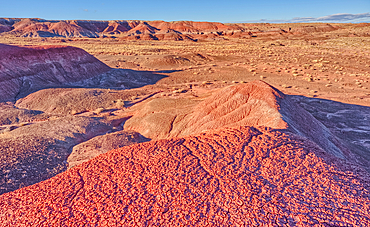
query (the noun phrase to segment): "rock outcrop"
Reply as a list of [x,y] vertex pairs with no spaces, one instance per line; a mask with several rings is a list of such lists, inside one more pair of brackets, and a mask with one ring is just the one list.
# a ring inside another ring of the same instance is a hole
[[79,226],[86,225],[112,226],[153,225],[184,225],[195,226],[210,225],[219,226],[228,225],[335,226],[370,226],[369,174],[356,166],[326,152],[313,143],[302,137],[264,128],[240,127],[235,129],[226,128],[197,135],[137,144],[111,151],[73,168],[48,180],[0,196],[0,226],[45,225]]
[[68,46],[51,46],[29,47],[22,47],[0,44],[0,84],[1,88],[0,95],[0,101],[14,101],[19,98],[27,95],[34,91],[49,87],[55,87],[70,83],[75,82],[94,77],[103,73],[108,72],[110,68],[82,49]]

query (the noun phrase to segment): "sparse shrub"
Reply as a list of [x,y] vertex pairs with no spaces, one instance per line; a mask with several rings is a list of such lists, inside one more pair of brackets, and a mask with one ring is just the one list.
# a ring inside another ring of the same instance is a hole
[[100,114],[103,110],[104,112],[104,108],[100,107],[101,108],[98,108],[92,112],[96,113],[94,114]]
[[188,91],[185,89],[179,89],[172,92],[175,93],[184,93]]
[[58,116],[52,116],[47,119],[50,121],[58,119]]
[[209,81],[208,81],[204,81],[203,80],[202,85],[209,85],[213,83]]
[[22,127],[28,125],[28,122],[21,122],[19,125],[19,127]]
[[116,108],[122,109],[120,108],[123,108],[125,106],[124,101],[121,99],[116,100],[116,104],[115,102]]

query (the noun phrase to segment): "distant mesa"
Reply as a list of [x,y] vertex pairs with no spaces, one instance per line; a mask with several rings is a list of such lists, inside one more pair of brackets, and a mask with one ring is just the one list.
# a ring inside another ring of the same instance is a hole
[[11,31],[12,29],[12,27],[11,26],[3,25],[0,24],[0,33],[7,32]]
[[110,21],[94,21],[72,20],[59,21],[27,18],[25,19],[16,19],[0,18],[0,35],[6,35],[28,37],[87,37],[92,38],[112,36],[127,40],[163,40],[186,41],[209,40],[229,38],[244,38],[273,36],[290,35],[297,35],[308,34],[314,32],[326,32],[339,29],[329,24],[315,24],[294,26],[292,30],[287,26],[283,26],[285,30],[273,24],[250,24],[242,23],[226,24],[215,22],[172,21],[174,22],[156,21],[124,21],[120,20]]
[[300,34],[304,34],[316,32],[328,32],[336,30],[337,29],[333,26],[329,24],[320,24],[315,26],[311,25],[306,25],[295,28],[294,27],[291,31],[294,33]]

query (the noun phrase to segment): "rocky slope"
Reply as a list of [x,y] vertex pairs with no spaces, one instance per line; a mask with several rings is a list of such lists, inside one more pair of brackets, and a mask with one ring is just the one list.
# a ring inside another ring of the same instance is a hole
[[293,34],[298,35],[316,32],[326,32],[339,29],[329,24],[310,24],[297,27],[293,25],[293,28],[282,25],[260,24],[247,24],[243,23],[235,24],[225,24],[214,22],[172,21],[174,22],[158,21],[84,21],[78,20],[58,21],[54,21],[39,19],[12,19],[2,18],[0,21],[0,32],[3,35],[14,35],[24,37],[88,37],[93,38],[111,36],[118,37],[122,39],[133,40],[185,40],[194,41],[212,39],[210,40],[229,38],[249,38],[259,36],[277,36]]
[[[15,105],[3,105],[3,112],[19,116],[17,117],[5,114],[1,128],[3,135],[12,135],[5,141],[16,141],[21,128],[28,128],[32,124],[32,130],[26,130],[24,136],[34,136],[38,129],[48,125],[51,129],[61,127],[81,127],[73,122],[55,121],[55,125],[42,122],[54,117],[60,118],[67,115],[73,119],[81,117],[87,121],[99,121],[104,124],[111,124],[106,130],[93,135],[98,137],[91,139],[87,136],[70,144],[61,152],[55,154],[61,156],[57,164],[64,166],[54,173],[58,173],[110,150],[135,143],[139,143],[152,139],[169,138],[194,134],[227,127],[248,126],[260,127],[265,126],[293,133],[302,136],[315,143],[328,153],[345,160],[353,162],[370,171],[368,167],[370,162],[366,149],[366,135],[350,141],[342,137],[343,132],[334,133],[338,130],[329,124],[323,124],[295,102],[303,104],[308,100],[285,95],[281,92],[262,81],[255,81],[250,83],[231,86],[206,92],[200,98],[187,94],[195,91],[189,91],[181,96],[166,97],[159,89],[138,89],[122,90],[71,88],[65,88],[45,89],[31,94],[18,100]],[[22,186],[21,182],[29,180],[17,174],[12,180],[14,186],[10,187],[4,186],[4,191],[12,191],[16,187]],[[24,143],[22,147],[32,150],[35,146],[31,143]],[[3,181],[7,181],[12,177],[4,172]],[[39,151],[44,152],[47,157],[48,153],[40,144]],[[352,143],[365,141],[362,147]],[[13,142],[9,149],[19,149]],[[50,146],[57,146],[58,142],[54,140]],[[48,138],[53,139],[51,135],[42,135]],[[362,115],[354,114],[360,118]],[[23,163],[25,159],[18,162]]]
[[357,158],[361,162],[363,166],[369,166],[370,158],[370,117],[370,107],[357,105],[353,105],[329,100],[310,98],[299,96],[292,96],[293,100],[305,109],[328,128],[331,132],[345,144]]
[[10,104],[0,103],[0,131],[10,125],[29,122],[31,121],[35,121],[43,119],[47,118],[46,117],[41,111],[18,108]]
[[23,97],[37,90],[49,87],[63,86],[68,83],[75,82],[97,76],[110,70],[108,66],[101,62],[91,55],[81,49],[67,46],[52,46],[30,47],[22,47],[0,44],[0,84],[1,88],[0,95],[0,101],[13,101],[18,98]]
[[369,174],[356,166],[329,154],[308,140],[298,136],[264,128],[241,127],[233,129],[227,128],[196,135],[137,144],[108,152],[46,181],[0,196],[0,226],[29,225],[56,225],[70,226],[93,225],[107,226],[158,225],[182,225],[199,226],[208,224],[218,226],[231,225],[342,226],[365,226],[370,224]]

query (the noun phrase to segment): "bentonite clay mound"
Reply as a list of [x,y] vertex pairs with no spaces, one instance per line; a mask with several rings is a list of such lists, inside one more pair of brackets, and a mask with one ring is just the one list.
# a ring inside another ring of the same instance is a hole
[[19,108],[42,111],[47,113],[62,114],[80,113],[87,111],[92,111],[98,108],[110,108],[115,107],[118,101],[123,102],[133,101],[143,95],[147,95],[149,91],[132,89],[128,90],[119,90],[97,89],[75,88],[54,88],[50,89],[44,89],[33,93],[25,97],[20,99],[16,102],[16,106]]
[[39,225],[84,226],[94,225],[105,226],[164,226],[185,225],[194,226],[259,225],[298,226],[370,226],[370,205],[369,191],[370,185],[368,173],[359,168],[325,152],[313,143],[301,137],[263,128],[241,127],[232,129],[224,129],[194,136],[155,141],[133,145],[108,152],[43,182],[0,196],[0,226]]
[[193,112],[186,117],[180,124],[178,128],[182,131],[173,130],[173,135],[186,135],[203,132],[212,129],[225,127],[246,126],[265,126],[277,129],[286,129],[294,133],[305,137],[316,143],[328,152],[333,154],[338,157],[351,159],[355,158],[350,153],[329,130],[309,113],[299,106],[287,96],[272,86],[262,81],[256,81],[236,86],[229,87],[216,93],[199,104],[195,107]]
[[87,141],[74,146],[72,151],[67,160],[68,164],[68,168],[71,168],[79,164],[87,161],[99,155],[107,152],[111,150],[119,148],[137,143],[145,142],[149,140],[138,133],[133,131],[117,131],[119,132],[110,133],[103,135],[95,137]]
[[68,46],[51,46],[29,47],[22,47],[0,44],[0,84],[1,88],[0,93],[0,101],[13,101],[18,98],[23,97],[34,91],[45,88],[58,86],[90,78],[109,71],[109,67],[82,49]]
[[[136,107],[138,113],[128,120],[124,126],[126,130],[134,130],[146,137],[154,139],[188,135],[204,132],[208,130],[217,129],[225,127],[248,126],[265,126],[277,129],[285,129],[291,132],[305,137],[316,143],[322,148],[328,152],[340,158],[345,158],[351,160],[358,160],[343,144],[340,140],[336,137],[321,123],[305,110],[296,104],[290,98],[275,88],[262,81],[255,81],[249,83],[223,88],[196,105],[190,100],[186,102],[172,99],[172,104],[170,100],[163,99],[151,100]],[[160,103],[164,103],[164,107],[160,108]],[[185,105],[185,109],[180,107]]]

